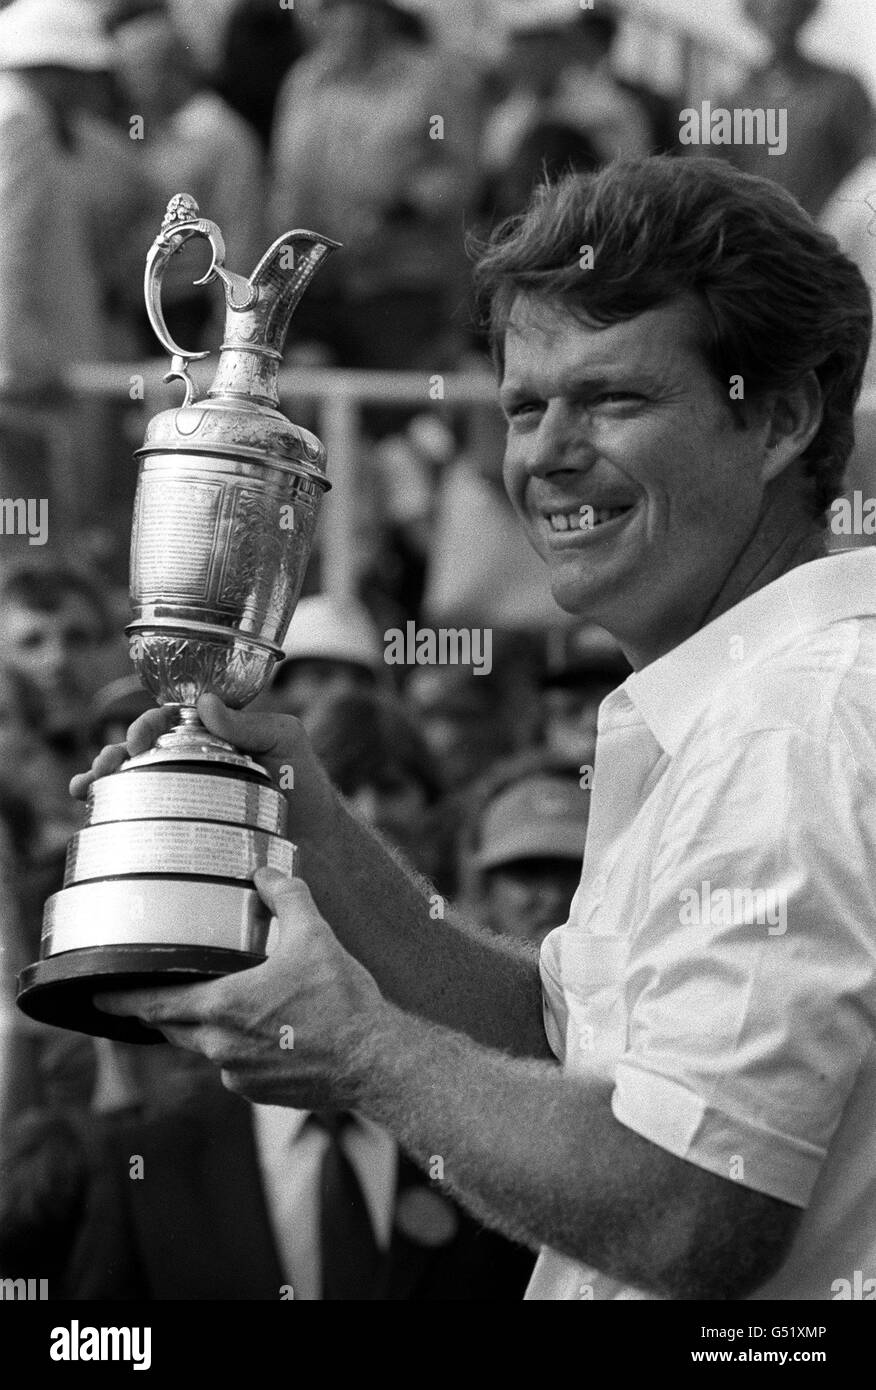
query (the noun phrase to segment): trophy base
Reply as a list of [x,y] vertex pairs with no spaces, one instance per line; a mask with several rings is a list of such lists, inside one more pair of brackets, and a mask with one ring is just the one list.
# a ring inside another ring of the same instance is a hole
[[27,966],[19,976],[18,1006],[30,1018],[46,1024],[112,1040],[144,1044],[165,1043],[164,1035],[133,1017],[108,1014],[96,1008],[93,1001],[95,993],[127,989],[148,988],[204,982],[264,963],[265,956],[227,948],[132,945],[107,947],[99,946],[71,950]]

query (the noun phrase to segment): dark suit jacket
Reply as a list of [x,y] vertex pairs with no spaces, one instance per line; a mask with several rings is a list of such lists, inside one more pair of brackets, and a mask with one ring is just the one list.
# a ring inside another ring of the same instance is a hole
[[[263,1193],[249,1104],[225,1091],[158,1118],[104,1122],[94,1146],[92,1178],[86,1216],[72,1259],[67,1290],[68,1298],[94,1300],[279,1300],[284,1278]],[[487,1231],[454,1206],[458,1221],[455,1235],[438,1246],[420,1242],[395,1224],[387,1257],[385,1300],[520,1300],[534,1262],[534,1254]],[[436,1189],[404,1155],[399,1156],[396,1203],[414,1188]],[[143,1158],[143,1179],[131,1176],[133,1157]]]

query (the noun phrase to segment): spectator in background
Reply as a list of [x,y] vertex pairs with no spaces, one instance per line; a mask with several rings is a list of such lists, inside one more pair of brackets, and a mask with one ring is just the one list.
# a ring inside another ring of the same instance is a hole
[[571,123],[558,120],[543,120],[534,125],[522,138],[509,162],[491,182],[485,196],[485,212],[491,221],[498,221],[520,212],[526,207],[536,185],[545,180],[553,181],[570,172],[592,172],[601,163],[597,150],[589,138]]
[[313,746],[336,787],[342,792],[360,818],[380,831],[389,842],[402,851],[410,864],[432,879],[440,878],[441,865],[435,861],[434,839],[428,832],[428,815],[438,802],[442,790],[438,767],[418,729],[399,700],[389,694],[363,690],[333,696],[315,707],[309,728]]
[[582,770],[586,762],[585,753],[595,744],[599,706],[604,699],[632,670],[617,645],[608,633],[591,623],[582,628],[558,629],[550,636],[547,666],[542,682],[543,742],[549,753]]
[[273,178],[272,221],[277,234],[292,226],[310,226],[344,243],[344,251],[329,264],[298,313],[298,330],[330,344],[341,366],[438,370],[454,364],[464,337],[469,272],[464,251],[464,216],[476,190],[479,129],[479,81],[462,59],[442,53],[430,42],[425,23],[407,0],[319,0],[319,44],[292,71],[280,95],[272,145]]
[[820,0],[743,0],[743,12],[770,43],[771,55],[766,65],[754,71],[738,92],[721,103],[728,107],[786,110],[788,146],[782,157],[771,156],[767,145],[747,144],[714,147],[744,172],[770,178],[789,190],[812,216],[817,216],[839,183],[852,171],[866,152],[873,113],[869,99],[861,82],[850,72],[840,70],[808,58],[799,47],[799,34],[820,7]]
[[64,376],[72,363],[97,360],[106,349],[108,330],[98,263],[91,238],[92,209],[76,122],[81,113],[108,114],[114,48],[98,24],[95,7],[80,0],[15,0],[0,12],[0,390],[0,495],[49,499],[50,521],[69,528],[94,517],[101,491],[102,445],[99,410],[76,403],[68,394]]
[[248,122],[255,132],[265,152],[268,150],[279,90],[290,70],[303,54],[306,46],[295,16],[291,9],[279,6],[275,0],[237,0],[227,21],[218,67],[211,84],[223,99]]
[[286,657],[276,669],[272,683],[256,703],[257,707],[293,714],[308,725],[322,703],[333,696],[373,690],[384,676],[386,670],[380,636],[367,610],[352,600],[338,601],[325,594],[299,600],[284,642]]
[[520,746],[510,694],[495,671],[490,676],[478,677],[465,667],[447,665],[418,667],[411,672],[405,691],[406,702],[439,768],[444,785],[451,790],[465,788],[486,772],[497,758],[505,756]]
[[[202,215],[219,224],[227,246],[229,266],[248,276],[266,248],[263,214],[264,169],[262,152],[256,136],[247,123],[220,95],[206,86],[179,33],[165,14],[146,14],[118,28],[119,74],[135,112],[143,118],[143,139],[139,146],[157,202],[162,205],[182,190],[197,198]],[[204,254],[202,247],[175,255],[164,278],[163,295],[177,338],[190,347],[203,345],[208,324],[219,329],[224,321],[224,301],[207,295],[192,283],[203,270],[197,257]],[[156,206],[152,218],[154,231],[161,214]]]
[[433,412],[422,412],[412,417],[403,428],[375,442],[362,461],[368,476],[357,499],[357,513],[364,552],[358,590],[383,631],[419,617],[434,529],[436,499],[443,470],[452,464],[457,451],[456,435],[445,419]]
[[67,791],[73,770],[92,755],[87,738],[92,694],[105,679],[110,630],[108,613],[103,594],[87,573],[67,564],[50,564],[30,561],[0,572],[0,673],[26,694],[27,703],[18,704],[23,717],[30,725],[16,764],[15,790],[29,803],[33,824],[23,878],[24,928],[32,955],[37,951],[43,902],[48,895],[60,888],[67,840],[82,823],[82,808],[73,805]]
[[0,666],[25,678],[36,690],[41,706],[41,735],[61,758],[81,759],[84,752],[83,736],[91,699],[104,678],[107,642],[114,634],[104,594],[87,572],[65,563],[24,561],[0,571]]
[[566,920],[580,877],[589,808],[590,790],[581,787],[577,773],[566,764],[539,750],[497,765],[478,790],[468,829],[461,846],[461,877],[471,909],[478,920],[494,932],[539,945],[548,932]]
[[[482,155],[487,182],[500,191],[506,179],[511,189],[537,157],[540,139],[554,162],[560,153],[560,173],[566,160],[574,159],[573,168],[587,169],[615,158],[631,158],[653,151],[658,144],[647,113],[636,94],[620,85],[612,70],[610,55],[617,25],[611,13],[580,14],[564,0],[531,0],[506,8],[506,23],[510,42],[509,89],[486,123]],[[498,198],[498,215],[521,208],[505,208],[506,199]]]

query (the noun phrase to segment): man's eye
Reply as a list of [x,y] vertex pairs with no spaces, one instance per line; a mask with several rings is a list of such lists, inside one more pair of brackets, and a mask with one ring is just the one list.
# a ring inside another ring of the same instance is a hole
[[529,416],[540,411],[542,407],[535,401],[524,401],[513,405],[508,408],[506,414],[510,420],[524,419]]
[[640,394],[629,391],[602,392],[591,400],[591,404],[596,405],[607,403],[633,403],[644,399]]

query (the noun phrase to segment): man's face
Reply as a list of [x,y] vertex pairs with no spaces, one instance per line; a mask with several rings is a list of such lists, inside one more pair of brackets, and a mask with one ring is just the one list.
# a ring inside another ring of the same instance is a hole
[[54,611],[43,612],[13,601],[5,603],[0,623],[0,657],[7,668],[18,671],[39,690],[45,703],[47,723],[51,726],[71,724],[80,719],[100,677],[96,662],[102,636],[99,618],[88,601],[79,595],[71,594]]
[[559,308],[521,296],[513,309],[505,340],[506,360],[500,398],[508,421],[504,474],[507,491],[533,545],[547,563],[553,595],[563,609],[603,625],[618,639],[635,667],[645,664],[697,630],[758,523],[763,497],[763,434],[740,426],[729,407],[729,396],[710,375],[696,342],[697,307],[683,300],[604,328],[589,327]]

